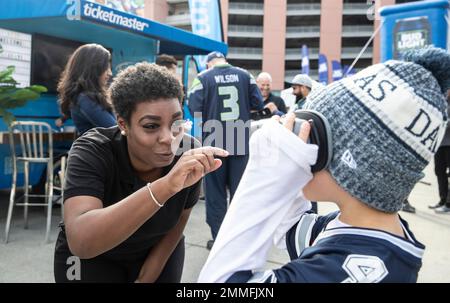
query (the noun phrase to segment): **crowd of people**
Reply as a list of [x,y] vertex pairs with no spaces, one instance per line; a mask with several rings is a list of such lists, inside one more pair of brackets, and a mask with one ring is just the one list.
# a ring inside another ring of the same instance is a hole
[[[406,221],[398,215],[414,186],[423,176],[422,171],[434,156],[440,199],[436,205],[429,205],[438,213],[450,213],[448,176],[450,165],[450,131],[446,128],[448,91],[450,87],[450,55],[435,47],[412,52],[402,61],[390,61],[370,67],[353,76],[315,90],[314,80],[303,74],[296,75],[290,84],[296,102],[290,106],[272,91],[272,76],[265,71],[255,77],[246,70],[229,64],[223,54],[214,51],[207,56],[207,69],[199,74],[186,93],[177,74],[177,59],[167,55],[157,57],[155,64],[141,63],[128,67],[112,79],[110,53],[100,45],[90,44],[81,47],[72,55],[62,75],[58,88],[63,120],[72,119],[79,135],[69,154],[64,196],[64,216],[55,250],[54,274],[56,282],[69,282],[67,259],[75,256],[81,263],[81,282],[180,282],[184,261],[184,230],[192,209],[199,199],[202,179],[204,183],[207,222],[212,236],[205,246],[212,251],[199,276],[199,282],[416,282],[424,247],[414,236]],[[310,172],[322,147],[311,144],[309,138],[321,126],[312,122],[302,124],[299,133],[293,133],[297,111],[318,114],[326,127],[320,132],[329,142],[330,163],[319,172]],[[272,242],[287,250],[292,261],[277,269],[260,272]],[[184,101],[193,117],[201,119],[202,131],[196,139],[185,133]],[[251,114],[265,110],[271,113],[262,128],[250,137]],[[331,201],[337,204],[339,211],[323,216],[318,215],[316,203],[311,201]],[[429,120],[425,127],[418,124],[424,116]]]

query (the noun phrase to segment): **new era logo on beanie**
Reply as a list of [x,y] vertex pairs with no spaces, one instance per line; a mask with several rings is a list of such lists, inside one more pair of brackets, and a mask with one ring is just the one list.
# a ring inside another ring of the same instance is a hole
[[351,154],[352,153],[348,150],[346,151],[345,151],[341,158],[341,161],[348,165],[350,168],[355,169],[357,168],[357,165]]
[[323,89],[308,96],[307,107],[323,114],[328,120],[332,132],[333,158],[328,169],[340,186],[364,203],[384,212],[395,212],[401,209],[403,203],[416,183],[424,176],[422,172],[436,151],[445,132],[447,117],[447,103],[443,92],[450,88],[448,84],[450,77],[450,55],[442,50],[433,47],[412,53],[409,57],[413,62],[391,61],[369,67],[353,76],[334,83]]

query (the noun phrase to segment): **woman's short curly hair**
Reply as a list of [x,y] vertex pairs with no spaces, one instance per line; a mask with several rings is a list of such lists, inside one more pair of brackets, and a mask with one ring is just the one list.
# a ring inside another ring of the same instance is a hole
[[116,114],[124,119],[128,124],[130,123],[131,115],[135,110],[138,104],[144,102],[151,102],[160,98],[177,98],[181,104],[182,98],[182,88],[178,79],[165,68],[154,64],[143,62],[128,67],[116,76],[110,88],[110,95]]

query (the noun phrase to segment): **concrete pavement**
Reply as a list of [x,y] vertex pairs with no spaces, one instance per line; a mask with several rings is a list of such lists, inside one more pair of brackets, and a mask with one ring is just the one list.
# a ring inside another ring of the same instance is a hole
[[[30,214],[29,229],[23,230],[23,210],[16,206],[10,237],[10,241],[6,246],[3,242],[4,238],[4,230],[9,193],[3,190],[0,194],[0,282],[54,282],[53,275],[53,256],[54,244],[57,234],[57,226],[60,219],[60,211],[56,208],[53,214],[52,244],[43,244],[45,229],[45,214],[43,208],[32,208]],[[437,215],[426,206],[438,201],[437,181],[434,175],[432,164],[425,169],[426,177],[422,180],[432,184],[428,185],[420,183],[415,187],[409,199],[412,205],[417,208],[417,214],[400,213],[407,220],[416,236],[427,248],[424,256],[422,269],[419,276],[419,282],[450,282],[450,215],[443,214]],[[209,229],[205,222],[205,206],[204,201],[200,201],[194,208],[185,232],[186,238],[186,255],[182,282],[195,282],[209,252],[206,248],[206,243],[210,238]],[[277,267],[289,260],[287,254],[274,248],[270,253],[267,268]],[[319,212],[323,214],[336,209],[335,205],[331,203],[319,203]]]

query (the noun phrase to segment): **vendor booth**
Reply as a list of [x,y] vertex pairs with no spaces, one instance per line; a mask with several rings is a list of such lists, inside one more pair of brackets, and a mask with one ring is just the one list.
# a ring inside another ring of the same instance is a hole
[[[227,54],[227,44],[199,36],[191,33],[88,1],[78,0],[71,1],[61,0],[0,0],[0,44],[2,51],[0,55],[0,71],[11,64],[17,67],[14,77],[22,86],[37,84],[45,86],[49,91],[38,100],[28,102],[26,106],[12,110],[17,120],[48,122],[54,129],[54,144],[55,154],[66,152],[74,138],[74,134],[69,127],[57,129],[54,122],[60,115],[57,103],[56,84],[68,58],[76,48],[87,43],[99,43],[112,52],[112,66],[113,74],[130,65],[143,61],[154,62],[157,55],[162,53],[179,56],[202,55],[215,50]],[[11,183],[11,154],[8,142],[8,128],[0,116],[0,189],[9,188]],[[42,175],[43,168],[37,165],[30,170],[30,185],[37,183]],[[19,173],[19,185],[21,177]]]

